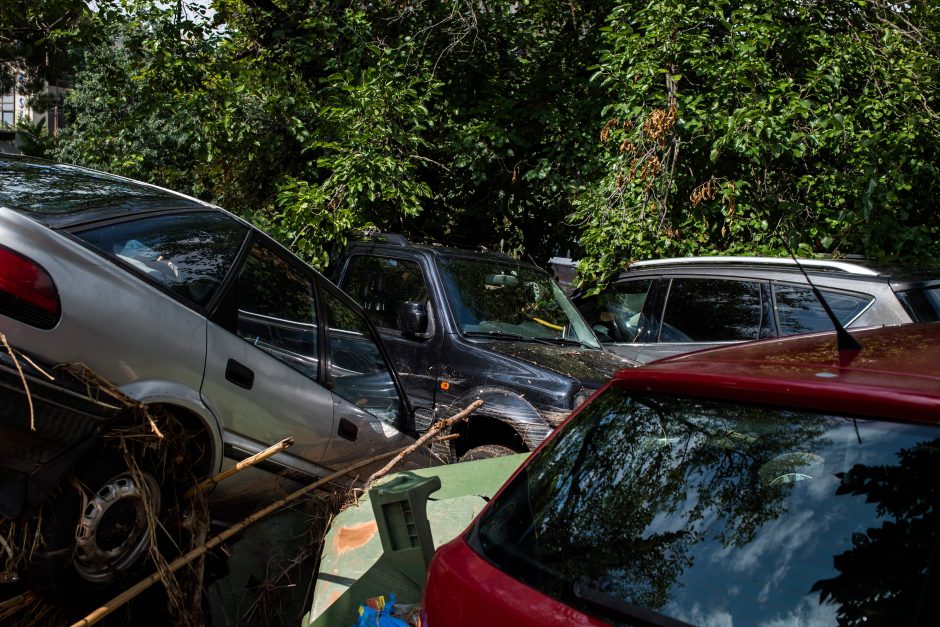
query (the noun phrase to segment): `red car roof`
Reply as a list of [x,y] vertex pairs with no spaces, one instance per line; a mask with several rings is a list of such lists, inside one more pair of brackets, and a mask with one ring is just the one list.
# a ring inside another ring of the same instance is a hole
[[621,371],[614,379],[613,385],[635,389],[724,398],[906,420],[940,423],[940,326],[939,322],[866,329],[851,332],[864,348],[856,353],[838,354],[834,333],[818,333],[761,341],[690,353],[657,361],[639,368]]

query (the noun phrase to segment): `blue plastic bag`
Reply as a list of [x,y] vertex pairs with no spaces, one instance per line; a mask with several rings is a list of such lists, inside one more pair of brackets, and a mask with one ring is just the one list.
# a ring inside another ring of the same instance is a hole
[[395,594],[389,594],[389,600],[386,604],[384,597],[380,596],[373,599],[369,599],[365,605],[360,605],[359,610],[359,620],[357,625],[350,627],[408,627],[407,623],[391,615],[393,613],[396,600]]

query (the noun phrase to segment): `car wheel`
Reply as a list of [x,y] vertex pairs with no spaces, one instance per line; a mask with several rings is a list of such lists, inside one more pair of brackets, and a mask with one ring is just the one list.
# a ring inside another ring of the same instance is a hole
[[469,450],[460,458],[460,462],[479,460],[515,454],[518,452],[504,445],[491,445],[483,445],[475,447]]
[[73,475],[76,481],[63,482],[58,492],[44,507],[38,524],[39,546],[32,556],[28,571],[32,589],[48,600],[60,602],[79,598],[105,588],[119,580],[127,579],[136,564],[144,562],[149,552],[151,516],[158,516],[160,511],[160,487],[153,474],[143,469],[135,479],[120,454],[107,455]]

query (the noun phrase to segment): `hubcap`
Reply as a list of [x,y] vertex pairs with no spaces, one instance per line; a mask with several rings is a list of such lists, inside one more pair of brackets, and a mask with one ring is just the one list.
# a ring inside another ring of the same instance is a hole
[[84,579],[97,583],[111,581],[132,566],[148,548],[148,523],[145,499],[149,500],[151,510],[155,516],[159,509],[159,488],[154,478],[147,473],[142,473],[146,484],[143,490],[129,473],[125,472],[110,479],[92,496],[84,510],[76,530],[76,551],[74,561],[76,569]]

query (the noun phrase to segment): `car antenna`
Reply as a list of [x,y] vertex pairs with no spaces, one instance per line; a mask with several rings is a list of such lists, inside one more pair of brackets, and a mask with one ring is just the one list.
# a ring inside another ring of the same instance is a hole
[[788,242],[784,239],[784,244],[791,257],[801,272],[811,289],[815,297],[820,303],[831,321],[836,331],[838,352],[840,353],[840,357],[845,356],[850,360],[857,353],[862,350],[863,346],[845,328],[834,313],[821,292],[813,283],[808,274],[798,260]]

